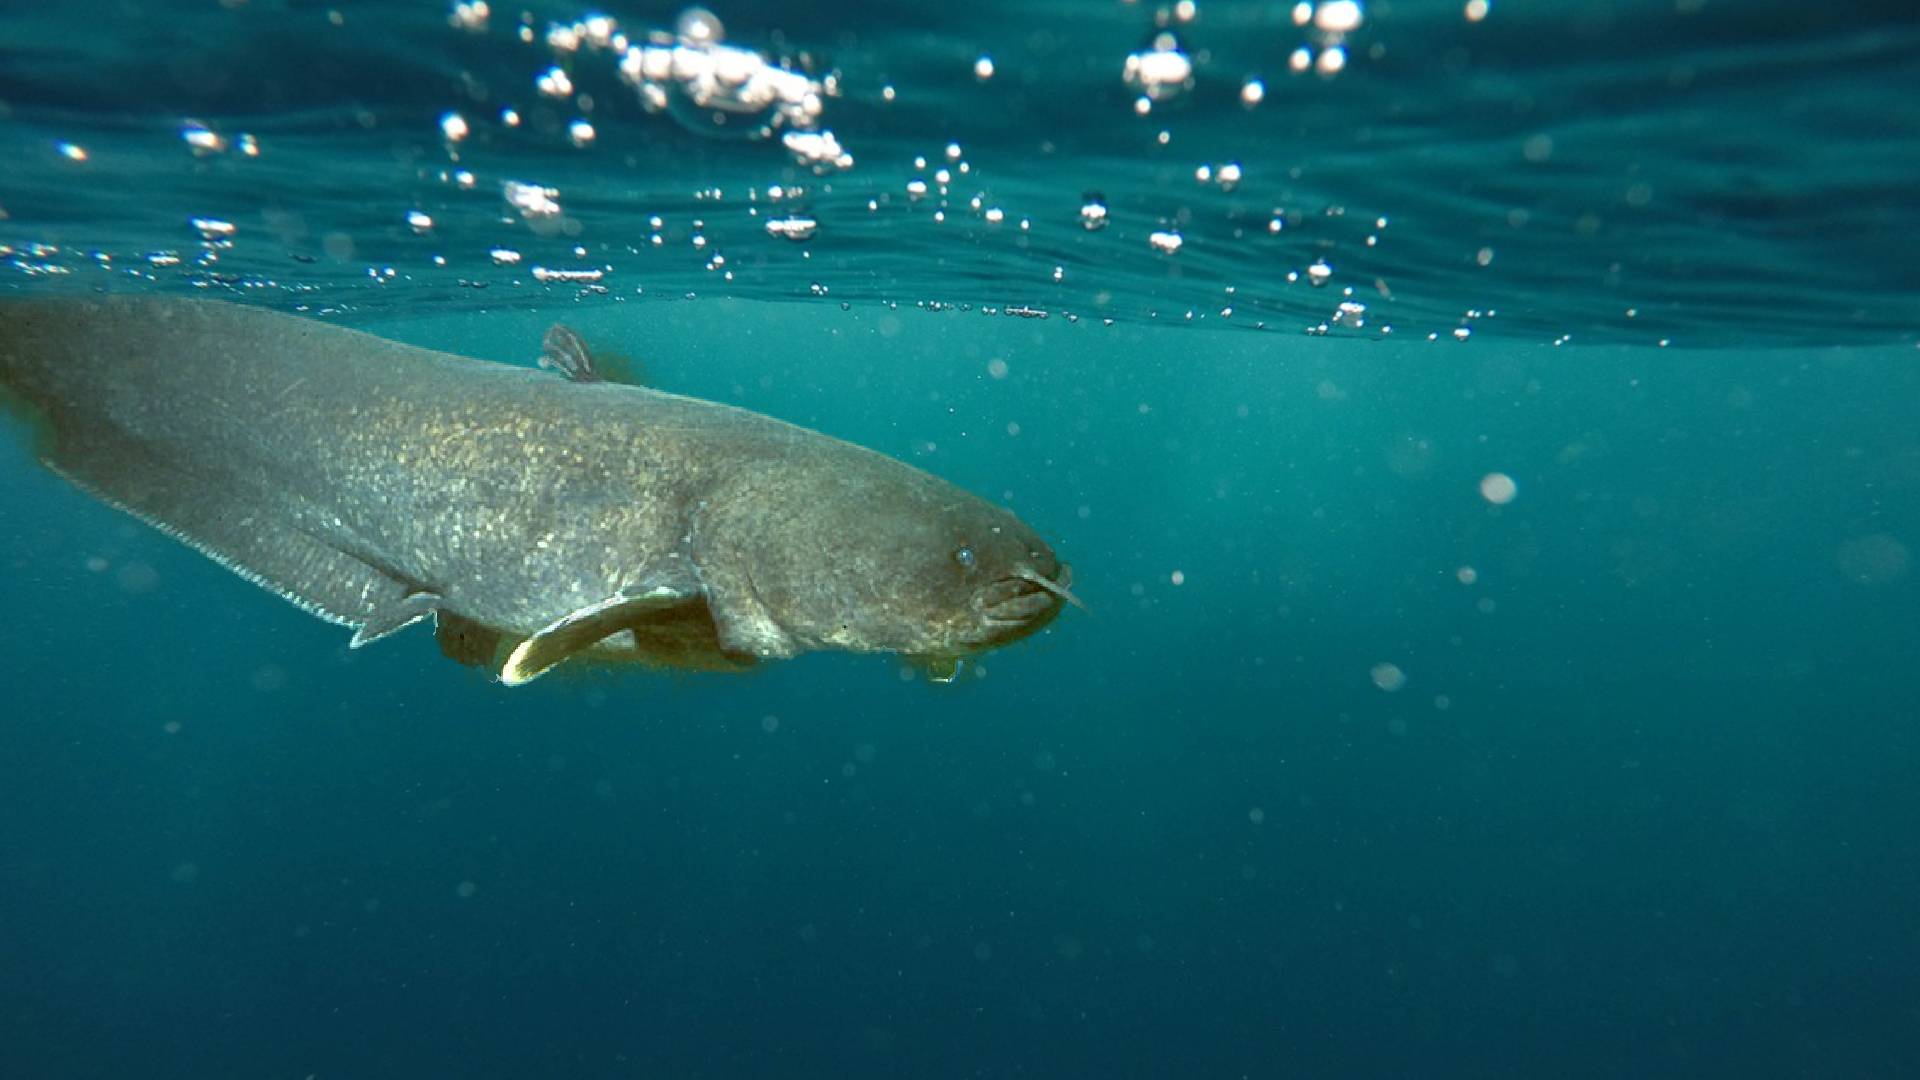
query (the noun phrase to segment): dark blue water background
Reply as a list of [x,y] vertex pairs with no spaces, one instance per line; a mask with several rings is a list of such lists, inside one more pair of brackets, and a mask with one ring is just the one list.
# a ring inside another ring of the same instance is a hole
[[[553,320],[641,360],[657,386],[770,412],[895,454],[1013,507],[1060,547],[1092,609],[936,688],[880,657],[813,656],[742,677],[574,673],[510,691],[446,662],[418,630],[369,650],[38,470],[10,428],[0,456],[0,632],[9,674],[0,725],[0,1074],[10,1076],[1906,1076],[1920,1068],[1920,733],[1920,591],[1920,373],[1915,367],[1916,28],[1900,5],[1496,3],[1479,24],[1451,4],[1372,4],[1337,77],[1286,74],[1290,50],[1311,41],[1284,5],[1207,3],[1178,32],[1197,63],[1194,89],[1140,118],[1119,69],[1155,24],[1143,4],[729,6],[730,36],[843,78],[824,115],[857,164],[817,176],[772,142],[718,141],[641,111],[602,55],[568,61],[597,104],[543,103],[531,83],[553,54],[515,39],[520,9],[497,9],[485,34],[453,29],[439,5],[255,3],[0,5],[0,226],[15,296],[109,288],[257,302],[456,352],[527,364]],[[538,229],[501,199],[504,179],[554,187],[565,215]],[[775,184],[820,222],[804,244],[766,234]],[[969,178],[914,202],[954,142]],[[1246,179],[1228,192],[1193,171],[1237,160]],[[200,156],[181,137],[193,119],[228,142]],[[539,282],[533,267],[602,270],[596,282]],[[1097,188],[1113,223],[1088,232],[1078,210]],[[623,23],[669,26],[674,8],[633,6]],[[453,109],[473,132],[449,148],[439,118]],[[1481,494],[1490,473],[1517,486],[1505,505]],[[584,151],[564,131],[584,114],[598,134]],[[584,12],[536,5],[535,27]]]

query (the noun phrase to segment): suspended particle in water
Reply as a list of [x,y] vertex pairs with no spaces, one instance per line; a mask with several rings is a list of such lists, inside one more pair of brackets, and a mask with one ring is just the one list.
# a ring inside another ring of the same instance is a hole
[[1404,688],[1407,682],[1407,677],[1401,668],[1391,662],[1379,662],[1370,669],[1369,675],[1372,682],[1378,689],[1390,693],[1397,692]]
[[1836,553],[1836,563],[1842,576],[1859,585],[1878,586],[1898,581],[1908,574],[1912,562],[1910,550],[1895,537],[1885,533],[1873,533],[1852,539],[1840,545]]
[[1244,106],[1251,107],[1261,104],[1265,95],[1265,89],[1263,81],[1258,76],[1251,76],[1243,84],[1240,94],[1240,98]]
[[991,79],[995,73],[995,65],[992,57],[984,54],[975,60],[973,67],[974,76],[978,81],[985,82]]
[[1333,274],[1333,268],[1323,260],[1317,260],[1306,269],[1310,284],[1316,287],[1322,287],[1327,284]]
[[1177,231],[1155,231],[1149,235],[1149,243],[1156,250],[1162,253],[1170,255],[1178,252],[1185,242]]
[[1517,483],[1510,475],[1500,472],[1491,472],[1483,476],[1479,484],[1479,490],[1484,499],[1493,505],[1507,505],[1517,496]]
[[1477,23],[1483,20],[1489,12],[1490,6],[1489,0],[1467,0],[1464,9],[1464,14],[1467,21],[1473,23]]

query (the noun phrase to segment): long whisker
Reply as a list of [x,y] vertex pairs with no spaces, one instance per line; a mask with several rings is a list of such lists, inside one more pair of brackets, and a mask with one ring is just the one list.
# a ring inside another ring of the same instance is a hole
[[1029,569],[1023,568],[1014,571],[1017,576],[1038,586],[1057,596],[1066,602],[1083,610],[1088,610],[1087,605],[1065,587]]

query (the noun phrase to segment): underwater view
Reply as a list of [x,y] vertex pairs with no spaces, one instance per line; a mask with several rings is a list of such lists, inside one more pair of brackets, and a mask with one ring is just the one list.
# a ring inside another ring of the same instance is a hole
[[495,3],[490,0],[0,0],[0,629],[10,664],[0,731],[0,1077],[1907,1077],[1920,1069],[1920,8],[1778,0],[1030,0],[1024,3]]

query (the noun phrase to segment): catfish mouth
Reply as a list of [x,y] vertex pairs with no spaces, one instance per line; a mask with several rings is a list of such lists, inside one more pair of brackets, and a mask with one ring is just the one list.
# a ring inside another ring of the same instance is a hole
[[1004,644],[1035,633],[1052,621],[1068,603],[1084,608],[1084,604],[1070,591],[1072,578],[1070,566],[1060,563],[1056,578],[1049,578],[1033,570],[1024,568],[985,587],[979,595],[979,606],[986,630],[986,645]]

